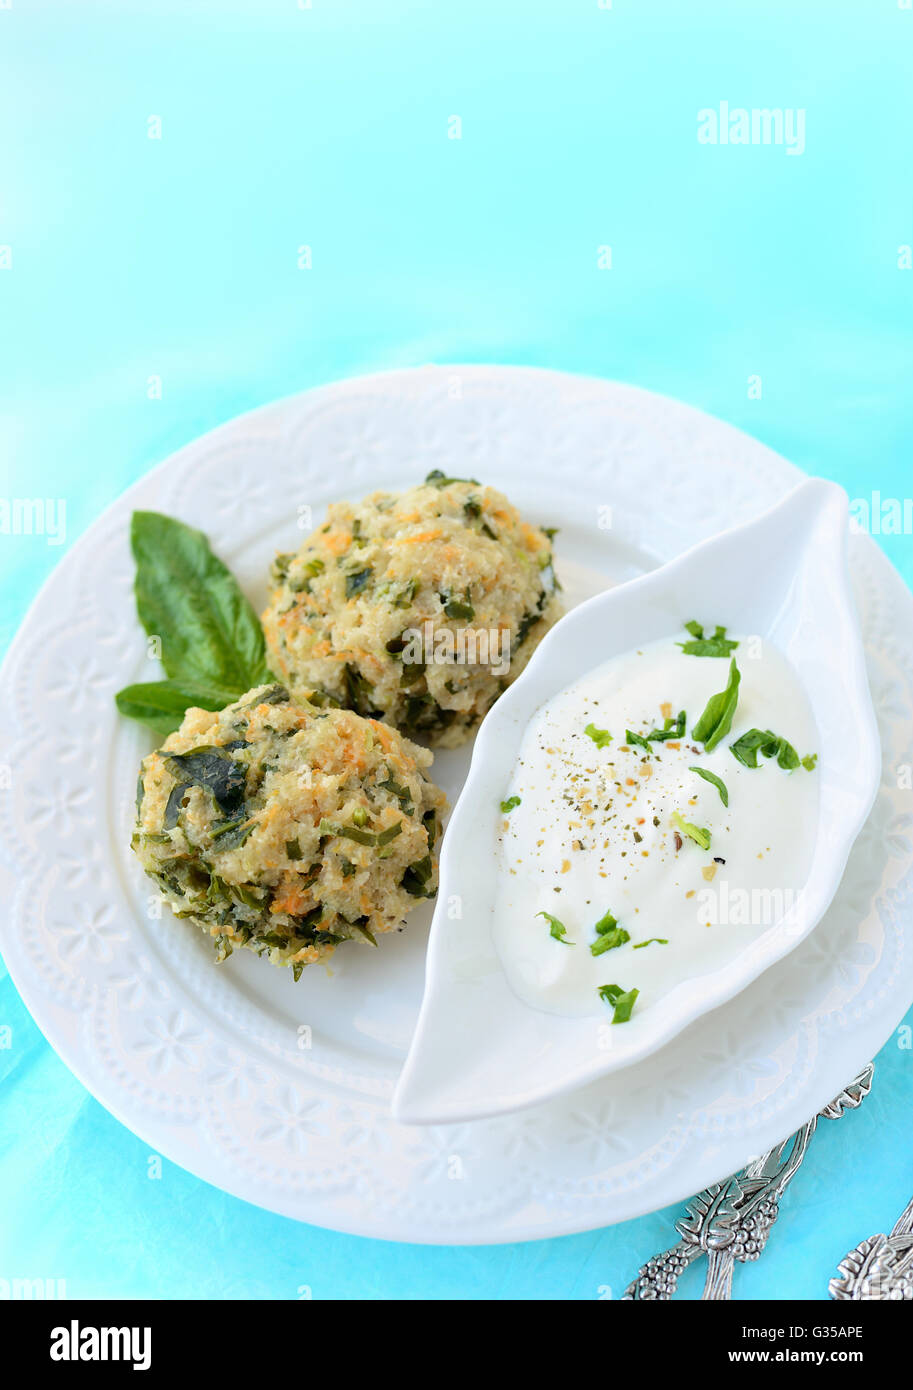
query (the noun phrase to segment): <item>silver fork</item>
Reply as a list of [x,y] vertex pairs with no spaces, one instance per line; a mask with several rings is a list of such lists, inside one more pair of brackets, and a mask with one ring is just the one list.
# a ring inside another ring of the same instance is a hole
[[705,1253],[709,1259],[702,1300],[730,1300],[735,1261],[755,1261],[765,1247],[770,1231],[778,1215],[780,1198],[802,1163],[820,1117],[836,1119],[859,1106],[871,1089],[874,1067],[870,1063],[840,1094],[792,1136],[752,1162],[722,1184],[713,1184],[690,1201],[685,1214],[675,1224],[682,1238],[677,1244],[647,1261],[623,1295],[624,1300],[670,1300],[675,1293],[680,1276],[691,1263]]

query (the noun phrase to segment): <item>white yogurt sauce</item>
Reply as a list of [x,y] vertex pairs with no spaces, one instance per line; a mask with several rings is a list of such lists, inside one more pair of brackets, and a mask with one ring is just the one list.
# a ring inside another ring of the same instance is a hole
[[[608,661],[543,705],[528,726],[506,796],[521,800],[502,820],[500,885],[495,910],[495,944],[513,989],[528,1005],[569,1016],[611,1014],[597,989],[606,983],[639,990],[636,1012],[656,1003],[678,983],[717,969],[784,916],[806,882],[816,836],[818,776],[802,766],[788,772],[760,754],[756,770],[742,765],[729,749],[732,742],[754,727],[785,737],[801,757],[817,752],[816,728],[805,695],[785,658],[771,645],[750,637],[733,652],[742,678],[731,730],[709,754],[691,735],[710,697],[726,688],[730,658],[688,656],[667,639]],[[686,710],[685,737],[642,747],[626,743],[626,730],[644,736]],[[630,941],[594,956],[595,924],[610,911]],[[706,851],[685,834],[677,848],[673,813],[712,835]],[[727,809],[716,787],[688,769],[697,766],[717,774],[729,792]],[[612,734],[612,742],[601,749],[584,731],[588,724]],[[561,919],[568,944],[553,937],[542,911]],[[668,942],[634,948],[653,937]]]

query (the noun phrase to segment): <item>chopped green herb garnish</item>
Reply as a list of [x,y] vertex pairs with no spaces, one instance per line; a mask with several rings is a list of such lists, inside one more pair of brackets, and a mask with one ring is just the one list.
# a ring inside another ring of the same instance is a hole
[[630,939],[629,933],[623,928],[617,926],[599,935],[595,941],[591,943],[590,948],[591,954],[596,957],[610,950],[626,944]]
[[350,599],[363,591],[371,578],[373,572],[371,568],[366,568],[359,571],[347,574],[345,582],[346,598]]
[[324,571],[325,565],[323,560],[315,557],[307,562],[303,567],[301,574],[289,577],[288,584],[292,593],[311,592],[311,580],[316,577]]
[[[232,820],[227,820],[212,826],[210,832],[212,838],[215,839],[233,831],[239,827],[244,823],[244,818]],[[170,840],[170,836],[165,838]]]
[[315,689],[307,694],[305,697],[309,703],[321,709],[326,706],[339,708],[341,704],[340,700],[332,694],[323,690]]
[[625,744],[641,746],[649,752],[652,752],[648,739],[627,729],[625,735]]
[[321,836],[326,835],[347,838],[357,843],[372,846],[376,844],[376,837],[374,832],[352,826],[339,824],[325,818],[320,821],[319,830]]
[[211,832],[213,839],[218,838],[218,844],[212,847],[220,851],[237,849],[242,846],[257,827],[259,822],[255,817],[244,821],[243,819],[220,823],[212,828]]
[[433,863],[430,853],[408,867],[405,872],[400,882],[405,891],[412,896],[419,898],[429,898],[435,895],[434,891],[429,890],[427,886],[433,871]]
[[302,852],[297,838],[285,842],[286,855],[289,860],[296,861],[302,859]]
[[767,746],[770,750],[769,757],[778,750],[779,738],[770,730],[765,731],[755,728],[745,733],[737,740],[730,745],[730,750],[737,760],[747,767],[754,769],[758,767],[758,753]]
[[728,791],[723,781],[716,775],[708,770],[695,766],[693,766],[688,769],[693,772],[717,788],[723,805],[728,808],[729,802]]
[[777,735],[771,731],[754,728],[744,734],[730,746],[730,751],[744,766],[757,769],[759,752],[769,759],[775,757],[779,766],[786,770],[793,770],[802,765],[808,770],[813,770],[817,761],[817,755],[810,754],[801,759],[793,746],[783,737]]
[[620,927],[613,913],[609,910],[595,925],[597,939],[590,944],[591,955],[598,956],[611,949],[617,948],[630,940],[629,934],[624,928]]
[[384,585],[382,592],[385,597],[394,594],[393,600],[393,607],[400,609],[409,609],[420,587],[419,581],[413,578],[403,583],[396,583]]
[[585,727],[584,732],[596,745],[600,749],[608,746],[612,740],[611,734],[606,730],[596,728],[592,722]]
[[641,949],[655,943],[658,944],[668,944],[668,939],[654,937],[634,944],[632,949]]
[[436,839],[438,826],[437,819],[437,815],[436,810],[432,809],[425,812],[422,817],[422,821],[426,831],[429,849],[433,848]]
[[684,835],[691,839],[703,850],[709,849],[711,841],[711,834],[710,830],[698,827],[689,822],[685,821],[678,811],[673,811],[671,818],[672,824]]
[[377,713],[372,704],[373,686],[354,665],[346,662],[343,673],[349,707],[355,709],[357,713],[368,716],[373,715]]
[[780,767],[786,770],[793,770],[801,764],[797,751],[786,739],[781,737],[778,741],[777,750],[777,762]]
[[634,1005],[639,993],[637,988],[625,991],[618,984],[606,984],[598,987],[599,996],[605,1002],[613,1006],[614,1010],[612,1024],[622,1023],[630,1020]]
[[514,795],[500,802],[500,809],[503,814],[508,814],[517,806],[521,805],[521,797]]
[[512,643],[512,653],[517,651],[525,641],[533,627],[542,620],[542,609],[547,598],[545,590],[540,596],[539,605],[536,611],[524,613],[517,626],[517,631]]
[[662,729],[652,729],[647,736],[648,740],[655,741],[663,741],[680,738],[685,734],[686,714],[683,709],[674,719],[666,717]]
[[545,918],[550,923],[550,935],[555,939],[565,945],[572,946],[576,943],[566,940],[566,927],[558,918],[547,912],[541,911],[535,915]]
[[390,791],[400,802],[401,808],[411,815],[412,795],[408,787],[397,783],[389,775],[386,779],[377,782],[376,786]]
[[448,594],[441,594],[444,605],[444,614],[450,618],[471,620],[475,615],[475,610],[471,601],[470,591],[468,587],[465,592],[463,600],[452,599]]
[[369,929],[357,922],[349,924],[353,932],[360,938],[376,948],[378,944],[374,935]]
[[726,627],[717,626],[712,636],[705,637],[703,626],[693,621],[683,624],[692,637],[692,641],[677,644],[682,648],[683,654],[704,657],[727,657],[739,646],[738,641],[726,638]]
[[698,722],[692,730],[692,736],[698,741],[703,743],[706,751],[711,751],[729,731],[737,705],[740,674],[734,658],[730,662],[729,677],[726,688],[722,691],[712,696]]

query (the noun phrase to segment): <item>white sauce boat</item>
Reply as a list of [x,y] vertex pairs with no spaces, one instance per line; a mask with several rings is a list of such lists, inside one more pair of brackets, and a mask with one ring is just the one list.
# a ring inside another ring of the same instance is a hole
[[[439,891],[428,951],[425,991],[417,1028],[393,1101],[394,1117],[405,1123],[446,1123],[496,1115],[532,1105],[638,1061],[664,1046],[693,1021],[736,995],[813,931],[836,893],[851,847],[869,812],[880,780],[881,754],[846,565],[847,499],[840,487],[809,479],[759,519],[702,543],[663,567],[592,598],[564,617],[540,644],[526,671],[495,705],[479,731],[468,777],[443,841]],[[509,781],[524,731],[540,705],[604,660],[652,640],[680,638],[683,621],[696,615],[710,617],[731,632],[767,637],[788,659],[808,697],[817,723],[819,802],[817,835],[809,877],[788,915],[766,929],[721,968],[682,981],[653,1006],[639,1007],[624,1026],[595,1028],[593,1019],[564,1017],[533,1009],[513,994],[493,943],[492,925],[500,863],[500,800]]]

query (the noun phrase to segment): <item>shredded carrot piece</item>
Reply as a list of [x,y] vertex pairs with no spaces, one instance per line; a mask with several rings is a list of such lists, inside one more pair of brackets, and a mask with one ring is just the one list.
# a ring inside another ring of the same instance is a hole
[[338,555],[344,552],[350,547],[352,540],[351,533],[341,532],[333,534],[332,533],[323,538],[322,544],[332,555]]
[[300,913],[310,902],[310,893],[297,882],[298,875],[290,872],[285,872],[280,881],[280,889],[274,897],[270,907],[270,913],[284,912],[293,915]]
[[443,534],[442,528],[433,528],[433,529],[397,539],[392,542],[393,546],[398,546],[422,543],[440,538]]

